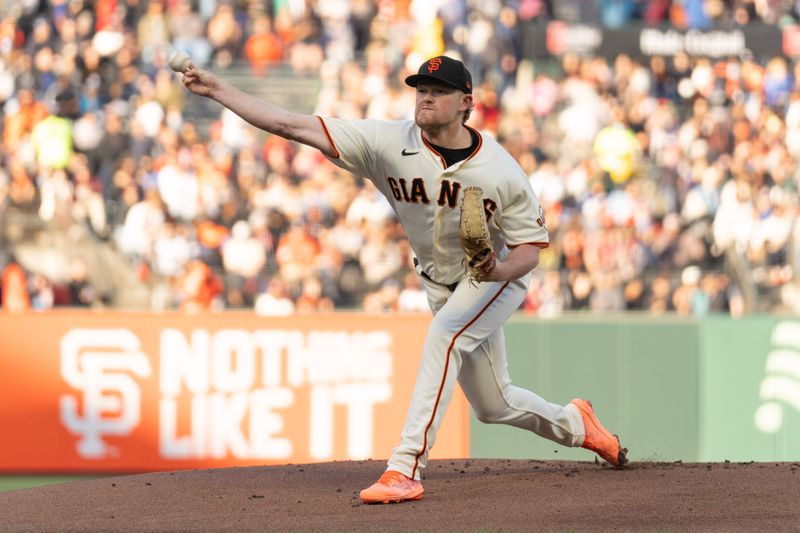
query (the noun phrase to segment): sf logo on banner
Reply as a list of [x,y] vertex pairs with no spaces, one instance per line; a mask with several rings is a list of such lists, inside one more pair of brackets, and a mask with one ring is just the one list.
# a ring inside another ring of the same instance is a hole
[[106,436],[127,436],[139,425],[141,412],[141,389],[131,374],[144,379],[152,373],[149,360],[141,350],[141,345],[137,336],[127,329],[73,329],[62,338],[61,345],[61,373],[64,380],[73,388],[79,391],[79,395],[63,395],[60,399],[60,420],[70,432],[81,437],[77,444],[77,450],[80,456],[86,459],[99,459],[109,456],[112,450],[104,440]]

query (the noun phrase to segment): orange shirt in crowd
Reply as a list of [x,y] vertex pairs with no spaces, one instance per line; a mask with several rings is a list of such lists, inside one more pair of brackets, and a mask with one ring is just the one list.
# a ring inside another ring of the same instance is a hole
[[183,290],[185,298],[180,307],[182,311],[193,312],[209,309],[215,297],[221,293],[223,289],[222,281],[214,275],[210,267],[202,261],[194,260],[188,266],[185,274],[181,281],[181,287]]
[[247,39],[244,49],[246,56],[257,74],[262,74],[269,65],[281,61],[283,57],[284,47],[283,43],[279,37],[273,33],[268,31],[266,32],[254,34]]
[[2,280],[2,307],[10,311],[22,311],[30,308],[30,299],[27,290],[27,277],[22,267],[15,263],[9,263],[3,271]]
[[205,247],[209,249],[219,249],[230,234],[229,230],[226,227],[209,220],[202,220],[196,223],[195,228],[198,241]]
[[32,132],[34,126],[49,115],[46,104],[24,97],[22,93],[19,96],[21,107],[14,113],[10,114],[5,117],[4,124],[3,141],[7,149],[11,152],[18,147],[20,142]]
[[96,30],[101,31],[113,25],[117,9],[117,0],[97,0],[95,4],[96,18]]

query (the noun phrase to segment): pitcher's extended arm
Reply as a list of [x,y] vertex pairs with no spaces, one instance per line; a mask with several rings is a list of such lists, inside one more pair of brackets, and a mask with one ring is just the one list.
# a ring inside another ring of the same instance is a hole
[[296,141],[318,149],[326,155],[336,156],[319,118],[315,116],[291,112],[281,107],[248,94],[219,79],[214,75],[191,64],[183,73],[183,83],[193,93],[213,99],[238,115],[247,122],[260,129],[287,139]]

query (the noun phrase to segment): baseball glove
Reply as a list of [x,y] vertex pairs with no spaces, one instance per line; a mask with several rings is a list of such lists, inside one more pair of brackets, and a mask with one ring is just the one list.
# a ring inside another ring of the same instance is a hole
[[484,212],[483,194],[480,187],[468,187],[463,190],[460,221],[460,241],[465,254],[465,262],[470,280],[474,283],[484,281],[490,272],[494,269],[496,262],[496,257],[491,245],[489,231]]

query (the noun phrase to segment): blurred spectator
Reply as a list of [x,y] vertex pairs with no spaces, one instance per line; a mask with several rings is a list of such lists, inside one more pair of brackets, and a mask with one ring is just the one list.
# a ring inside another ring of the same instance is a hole
[[222,253],[222,247],[228,239],[230,235],[230,230],[224,226],[206,218],[200,218],[195,221],[194,232],[199,248],[199,257],[207,264],[213,268],[223,266]]
[[571,276],[570,283],[570,293],[571,309],[576,310],[588,310],[590,307],[590,302],[594,289],[591,277],[586,272],[578,272]]
[[13,312],[20,312],[29,309],[31,305],[30,299],[27,288],[27,274],[21,265],[16,262],[15,258],[10,257],[3,270],[2,277],[2,307],[7,310]]
[[314,275],[317,256],[320,250],[319,243],[311,236],[303,225],[295,222],[280,239],[277,246],[275,256],[282,279],[292,288],[298,288],[303,281]]
[[379,289],[366,295],[363,303],[363,307],[366,312],[376,313],[387,312],[396,312],[399,308],[398,302],[400,293],[400,286],[395,280],[391,279],[385,281]]
[[222,246],[223,265],[228,272],[244,278],[255,278],[266,263],[266,250],[263,243],[253,238],[251,234],[251,229],[247,221],[239,220],[233,226],[231,236]]
[[31,133],[31,141],[37,155],[37,163],[42,167],[61,169],[67,166],[73,149],[72,124],[70,120],[57,114],[52,114],[36,123]]
[[782,57],[775,57],[768,62],[765,70],[764,89],[765,103],[770,106],[782,106],[786,104],[793,88],[794,82],[788,70],[786,60]]
[[532,275],[529,284],[529,288],[522,306],[522,310],[527,313],[533,314],[537,314],[541,305],[541,299],[540,299],[542,287],[542,280],[540,276],[536,275]]
[[157,173],[158,190],[170,216],[182,221],[191,221],[197,216],[199,207],[199,186],[196,175],[190,165],[191,161],[189,153],[185,150],[177,154],[167,154],[163,165]]
[[49,115],[46,107],[42,102],[36,101],[31,91],[23,88],[16,93],[16,98],[6,102],[5,116],[4,121],[3,140],[7,153],[13,153],[20,148],[20,144],[31,134],[35,125]]
[[214,64],[220,67],[228,67],[236,57],[237,52],[242,34],[241,28],[234,15],[234,7],[229,3],[225,2],[221,2],[217,4],[215,12],[209,21],[207,29],[208,39],[212,49],[212,53]]
[[73,134],[74,146],[74,150],[82,152],[90,152],[97,148],[101,140],[103,133],[102,127],[98,124],[98,116],[92,111],[86,113],[74,122]]
[[414,272],[409,272],[403,277],[404,283],[403,288],[401,289],[397,299],[397,309],[400,311],[413,312],[427,312],[430,310],[426,294],[421,285],[420,277]]
[[594,289],[590,297],[590,309],[595,312],[611,312],[624,310],[625,306],[623,291],[618,277],[615,273],[607,272],[601,272],[593,275],[593,285]]
[[101,186],[96,178],[91,174],[86,157],[81,155],[77,155],[71,159],[69,170],[74,182],[74,189],[72,213],[73,219],[79,222],[83,222],[86,226],[96,237],[104,239],[108,236],[109,230],[107,223],[106,207],[99,192]]
[[43,274],[34,274],[31,280],[31,289],[30,294],[31,308],[37,310],[47,310],[53,308],[55,301],[55,296],[52,284]]
[[153,243],[154,271],[161,276],[168,278],[175,277],[181,274],[187,266],[193,256],[193,244],[190,240],[187,230],[183,225],[166,222],[161,225]]
[[302,288],[301,293],[297,299],[295,305],[295,309],[299,312],[324,311],[330,311],[334,309],[334,305],[331,299],[324,296],[322,290],[322,286],[318,278],[310,276],[302,280]]
[[98,295],[93,285],[88,279],[87,265],[83,259],[76,259],[72,261],[70,268],[70,276],[68,286],[69,302],[71,306],[80,307],[92,307],[98,300]]
[[43,169],[38,178],[41,198],[38,213],[42,220],[48,222],[52,221],[57,227],[66,228],[71,225],[73,218],[74,185],[70,180],[66,170],[62,169],[55,170]]
[[124,224],[118,230],[116,240],[117,245],[122,252],[128,254],[134,259],[151,258],[151,251],[165,219],[164,209],[161,199],[156,189],[150,189],[145,192],[145,197],[130,207],[124,220]]
[[553,318],[562,314],[562,312],[569,308],[569,294],[562,284],[562,277],[560,271],[548,271],[544,273],[538,299],[538,304],[537,315],[543,318]]
[[379,286],[381,282],[394,276],[404,263],[404,259],[397,244],[389,238],[388,227],[384,226],[371,227],[366,241],[359,254],[359,259],[366,282],[373,286]]
[[254,308],[256,313],[260,316],[288,316],[294,313],[295,307],[294,303],[289,297],[284,283],[277,277],[272,277],[269,281],[265,291],[257,295]]
[[600,167],[608,173],[614,183],[621,184],[628,180],[637,169],[638,145],[635,135],[624,123],[623,110],[619,108],[614,111],[615,118],[612,124],[601,129],[595,137],[593,148],[598,160]]
[[230,238],[222,245],[221,252],[226,273],[225,281],[227,302],[231,307],[252,306],[254,301],[257,287],[257,278],[266,263],[266,251],[264,243],[252,237],[250,227],[247,221],[241,220],[236,222],[233,226]]
[[169,22],[169,30],[172,37],[172,44],[175,50],[187,53],[195,65],[203,67],[207,64],[211,56],[212,49],[206,37],[205,22],[199,13],[192,10],[192,0],[179,0],[170,13]]
[[661,314],[674,309],[673,303],[671,282],[668,275],[662,273],[657,275],[650,285],[650,293],[647,302],[647,309],[654,314]]
[[146,3],[147,8],[144,14],[139,19],[137,27],[137,42],[141,50],[141,59],[146,64],[152,63],[159,50],[164,50],[168,47],[170,40],[170,25],[165,9],[164,0],[148,0]]
[[199,260],[191,260],[186,266],[178,281],[181,294],[180,309],[187,312],[197,312],[214,308],[218,297],[223,291],[223,283],[212,271],[209,266]]
[[245,56],[249,61],[252,67],[254,76],[264,76],[267,72],[267,67],[282,60],[284,53],[284,45],[280,37],[272,31],[272,20],[266,15],[259,15],[253,23],[253,31],[246,41],[244,47],[244,52]]
[[623,26],[631,20],[638,6],[634,0],[601,0],[601,21],[604,26],[613,29],[619,28]]
[[625,311],[639,311],[644,309],[645,305],[645,298],[646,292],[644,282],[641,278],[635,278],[628,281],[625,285],[623,291],[625,302]]
[[672,297],[674,309],[680,315],[703,315],[707,313],[709,304],[707,295],[701,290],[699,284],[702,274],[700,269],[695,265],[690,265],[683,270],[681,275],[680,284],[675,290]]

